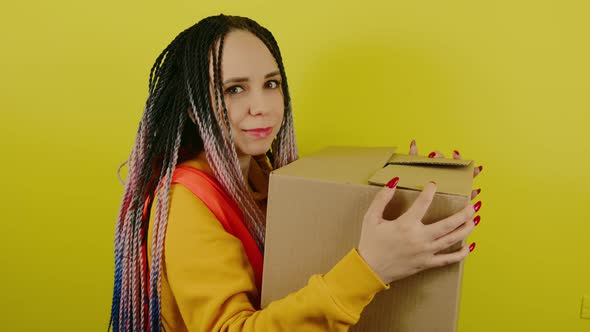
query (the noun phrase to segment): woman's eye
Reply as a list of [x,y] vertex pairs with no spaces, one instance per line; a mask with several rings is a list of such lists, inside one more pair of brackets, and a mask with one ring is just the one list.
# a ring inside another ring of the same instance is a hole
[[279,87],[280,83],[279,81],[275,80],[270,80],[272,81],[268,81],[268,85],[269,87],[274,89],[275,88]]
[[234,86],[227,89],[226,88],[226,93],[232,94],[236,94],[241,92],[243,89],[242,87],[238,86]]

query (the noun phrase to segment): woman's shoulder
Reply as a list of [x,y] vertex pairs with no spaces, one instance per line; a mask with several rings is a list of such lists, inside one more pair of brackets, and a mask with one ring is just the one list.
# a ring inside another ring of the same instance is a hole
[[[197,229],[217,232],[224,231],[213,212],[204,201],[185,186],[179,183],[171,183],[168,198],[168,220],[167,225],[170,227],[188,230],[191,229]],[[156,202],[154,201],[151,207],[149,224],[151,229],[155,220],[155,216],[157,212],[156,207]]]
[[[198,215],[211,217],[211,211],[198,195],[195,194],[186,183],[178,182],[173,181],[170,185],[168,195],[169,211],[180,217]],[[213,177],[214,177],[213,172],[210,167],[205,156],[205,152],[203,151],[194,157],[181,162],[176,166],[186,166],[198,169]],[[160,187],[155,193],[154,198],[157,198],[162,188]],[[154,208],[156,204],[152,204],[152,209]]]

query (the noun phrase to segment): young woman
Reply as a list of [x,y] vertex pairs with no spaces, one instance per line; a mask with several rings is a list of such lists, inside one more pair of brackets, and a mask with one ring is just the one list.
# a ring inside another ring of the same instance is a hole
[[[464,259],[474,245],[451,254],[435,254],[469,235],[479,218],[471,219],[482,203],[470,204],[457,214],[428,226],[420,222],[434,194],[437,184],[429,182],[412,207],[396,221],[382,220],[383,210],[393,196],[398,178],[394,179],[379,192],[364,218],[360,242],[326,274],[311,276],[306,287],[260,310],[259,303],[265,233],[266,197],[270,170],[289,164],[298,158],[287,79],[278,45],[271,33],[249,18],[219,15],[206,18],[179,34],[158,57],[150,73],[149,94],[132,151],[128,160],[129,172],[116,226],[114,290],[110,326],[115,331],[344,331],[357,322],[363,309],[379,291],[389,288],[389,283],[428,268],[454,263]],[[413,141],[409,153],[418,154]]]

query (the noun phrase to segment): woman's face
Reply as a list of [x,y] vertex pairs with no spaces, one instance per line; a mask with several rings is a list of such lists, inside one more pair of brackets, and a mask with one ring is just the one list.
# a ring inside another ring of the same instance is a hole
[[280,128],[284,113],[284,101],[281,86],[282,79],[275,59],[262,41],[253,34],[242,30],[234,30],[226,35],[224,41],[221,67],[223,83],[222,91],[227,109],[232,133],[238,156],[259,155],[266,153],[269,149]]

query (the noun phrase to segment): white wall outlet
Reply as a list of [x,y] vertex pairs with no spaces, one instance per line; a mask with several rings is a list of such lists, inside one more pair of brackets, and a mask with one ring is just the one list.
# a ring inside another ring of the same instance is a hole
[[582,299],[582,304],[580,317],[583,319],[590,319],[590,295],[584,295]]

